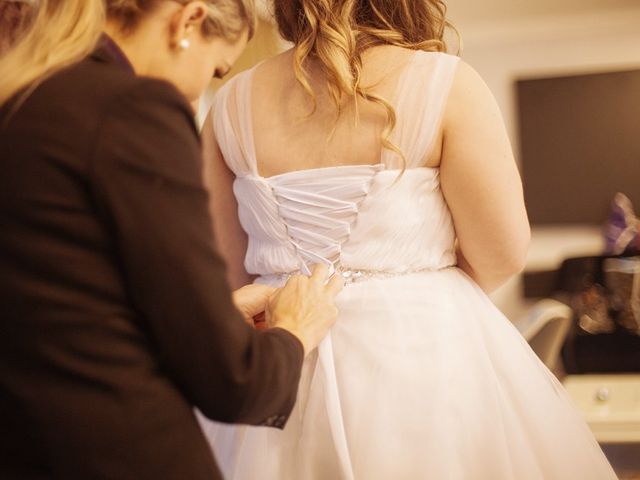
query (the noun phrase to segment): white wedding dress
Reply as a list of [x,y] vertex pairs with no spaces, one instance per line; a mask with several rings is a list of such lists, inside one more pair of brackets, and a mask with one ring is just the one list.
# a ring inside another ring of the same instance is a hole
[[425,479],[603,480],[616,478],[602,451],[556,378],[546,369],[510,322],[498,311],[476,283],[456,267],[455,236],[451,215],[440,189],[438,169],[419,166],[434,142],[458,58],[444,54],[417,52],[402,75],[393,102],[399,121],[391,139],[406,155],[407,169],[399,178],[400,170],[391,166],[393,153],[385,150],[378,165],[345,166],[296,171],[265,178],[257,172],[250,111],[252,70],[237,76],[217,94],[213,129],[227,164],[237,177],[234,184],[241,222],[250,239],[245,264],[248,271],[261,276],[258,281],[281,286],[288,272],[306,271],[308,266],[321,261],[334,265],[349,281],[338,297],[339,318],[327,339],[305,361],[296,405],[284,431],[266,427],[231,426],[201,421],[226,479],[271,480],[402,480]]

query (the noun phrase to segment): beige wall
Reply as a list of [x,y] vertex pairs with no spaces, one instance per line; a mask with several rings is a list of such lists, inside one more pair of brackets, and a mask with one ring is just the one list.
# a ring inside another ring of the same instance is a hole
[[250,68],[261,61],[278,53],[282,47],[281,41],[276,29],[272,23],[260,20],[256,34],[249,43],[243,53],[225,79],[221,80],[216,79],[212,80],[211,85],[200,101],[199,113],[198,117],[202,121],[205,117],[210,107],[213,96],[217,90],[224,82],[238,73]]
[[463,58],[478,70],[494,94],[503,112],[513,143],[517,148],[517,123],[513,81],[519,78],[593,72],[631,68],[640,68],[640,3],[637,7],[587,11],[572,14],[540,15],[474,23],[467,21],[459,26],[464,40]]

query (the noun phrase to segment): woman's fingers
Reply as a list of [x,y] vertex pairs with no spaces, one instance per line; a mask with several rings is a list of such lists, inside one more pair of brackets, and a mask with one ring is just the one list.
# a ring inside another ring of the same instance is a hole
[[344,280],[342,276],[336,273],[329,276],[329,266],[325,264],[316,264],[312,271],[311,280],[317,284],[324,287],[328,292],[334,296],[338,294],[344,288]]
[[320,286],[325,285],[329,271],[328,265],[324,264],[317,264],[313,267],[311,276],[309,277],[311,281]]
[[231,293],[234,303],[238,309],[246,319],[250,319],[256,315],[263,312],[270,297],[275,291],[273,287],[257,284],[251,284],[243,287]]
[[338,274],[334,274],[328,281],[326,285],[327,290],[335,296],[343,289],[345,284],[342,276]]
[[322,287],[327,291],[334,296],[340,292],[344,286],[344,281],[341,275],[335,273],[329,276],[329,266],[325,264],[316,264],[312,270],[312,274],[310,278],[317,286]]
[[335,275],[328,279],[329,273],[329,266],[320,264],[314,266],[310,277],[300,275],[292,276],[283,288],[273,295],[267,307],[266,325],[270,327],[278,327],[286,329],[299,338],[306,354],[316,347],[336,321],[338,313],[335,303],[336,296],[343,286],[343,280],[339,275]]

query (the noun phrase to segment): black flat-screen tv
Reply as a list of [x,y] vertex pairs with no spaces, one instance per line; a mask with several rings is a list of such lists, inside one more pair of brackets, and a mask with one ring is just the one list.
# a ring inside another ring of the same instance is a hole
[[637,214],[640,214],[640,69],[547,78],[529,78],[516,81],[521,169],[527,205],[532,225],[574,224],[602,224],[606,219],[610,204],[616,192],[622,192],[631,199]]

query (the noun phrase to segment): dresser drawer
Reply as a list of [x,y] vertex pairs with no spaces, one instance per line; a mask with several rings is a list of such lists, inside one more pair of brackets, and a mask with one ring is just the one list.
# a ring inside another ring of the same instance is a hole
[[633,374],[621,375],[609,374],[611,375],[570,375],[564,378],[563,383],[566,389],[585,418],[600,443],[612,443],[640,442],[640,375]]

